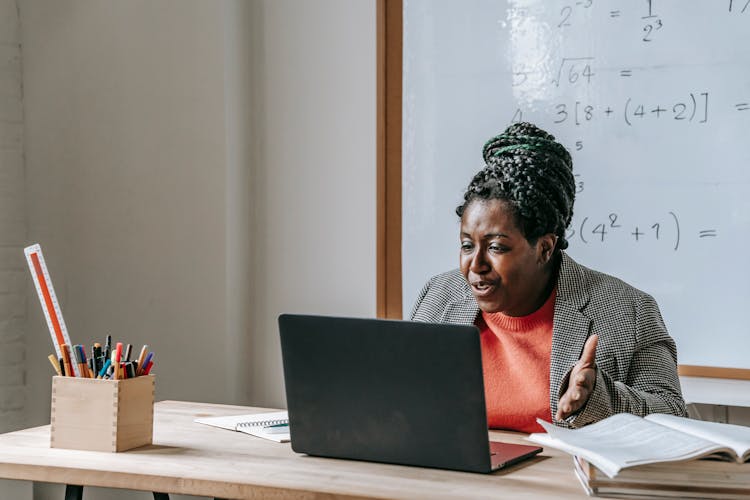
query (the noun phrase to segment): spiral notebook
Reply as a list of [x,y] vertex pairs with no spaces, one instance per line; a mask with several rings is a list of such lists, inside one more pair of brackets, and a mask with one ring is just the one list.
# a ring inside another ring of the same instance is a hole
[[195,419],[194,422],[230,430],[244,433],[282,443],[290,441],[289,425],[288,415],[287,411],[277,411],[264,413],[214,417],[207,417]]

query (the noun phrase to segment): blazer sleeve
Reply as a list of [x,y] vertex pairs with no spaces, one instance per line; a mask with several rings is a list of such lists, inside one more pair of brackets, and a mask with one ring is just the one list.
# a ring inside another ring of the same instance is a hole
[[[643,294],[637,303],[635,329],[635,347],[631,354],[626,376],[624,380],[618,380],[600,366],[597,366],[595,386],[587,402],[580,411],[567,419],[569,427],[578,428],[617,413],[626,412],[641,416],[653,413],[665,413],[680,416],[687,416],[685,405],[681,392],[677,368],[676,344],[668,334],[655,300],[647,294]],[[569,373],[561,386],[558,398],[562,396],[568,384]]]
[[413,306],[409,317],[411,321],[419,321],[417,314],[422,306],[422,304],[435,278],[432,278],[424,285],[419,294]]

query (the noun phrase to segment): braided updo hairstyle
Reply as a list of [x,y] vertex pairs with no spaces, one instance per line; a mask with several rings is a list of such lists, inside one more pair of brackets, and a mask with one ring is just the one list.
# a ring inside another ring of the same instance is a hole
[[506,201],[514,212],[516,223],[528,241],[534,243],[542,235],[552,233],[558,236],[557,249],[566,249],[568,244],[564,233],[571,221],[575,194],[575,182],[572,170],[572,161],[569,152],[548,133],[529,123],[517,123],[510,126],[501,134],[489,140],[483,147],[483,155],[486,166],[474,176],[464,195],[464,203],[455,210],[460,218],[471,201],[496,199]]

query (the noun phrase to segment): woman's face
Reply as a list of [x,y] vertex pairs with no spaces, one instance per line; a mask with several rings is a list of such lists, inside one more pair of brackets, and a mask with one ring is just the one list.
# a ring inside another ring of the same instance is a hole
[[460,258],[460,267],[482,311],[489,312],[501,312],[513,316],[524,316],[537,310],[547,298],[550,273],[548,268],[556,238],[553,234],[544,235],[533,244],[529,243],[515,222],[512,211],[504,200],[474,200],[466,207],[461,220],[460,239],[461,243]]

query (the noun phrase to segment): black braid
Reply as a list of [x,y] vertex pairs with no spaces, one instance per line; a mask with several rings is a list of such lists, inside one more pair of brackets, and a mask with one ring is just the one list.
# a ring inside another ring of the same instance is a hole
[[568,151],[550,134],[529,123],[518,123],[510,126],[501,134],[489,140],[483,147],[483,155],[486,166],[474,176],[464,195],[464,203],[455,210],[460,218],[471,201],[497,199],[507,201],[514,211],[517,224],[528,241],[533,243],[542,235],[552,233],[558,236],[557,249],[565,249],[568,245],[564,232],[572,220],[575,192],[575,182],[572,170],[572,160]]

